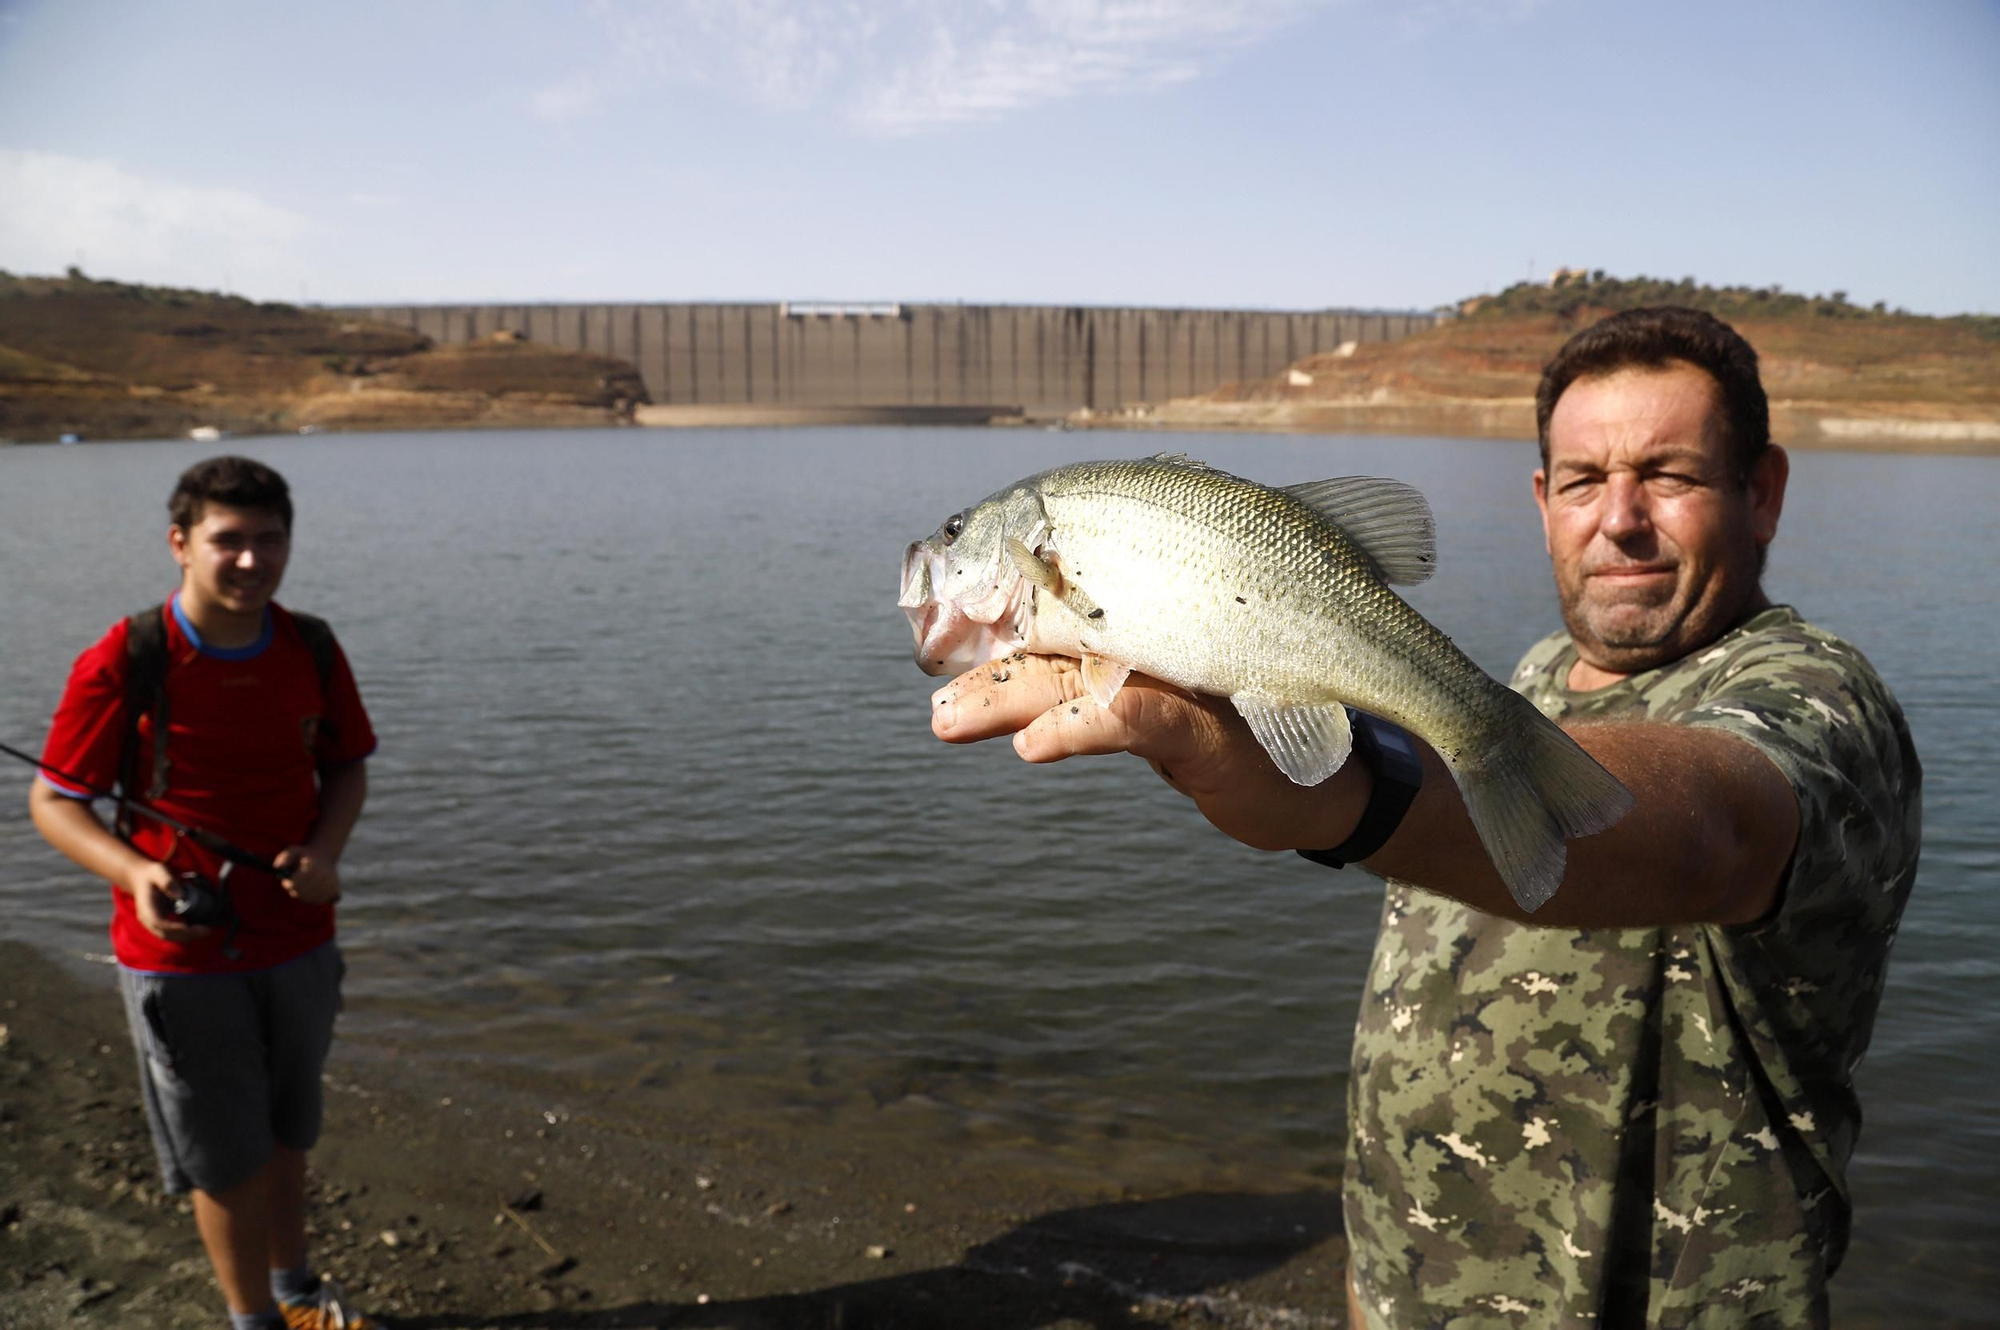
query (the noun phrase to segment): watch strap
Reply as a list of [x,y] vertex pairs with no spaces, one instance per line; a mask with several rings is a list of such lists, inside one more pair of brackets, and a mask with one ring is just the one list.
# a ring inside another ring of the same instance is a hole
[[1423,763],[1410,736],[1400,726],[1349,706],[1347,710],[1353,737],[1353,752],[1369,769],[1373,778],[1369,800],[1352,834],[1340,844],[1327,850],[1297,849],[1299,856],[1334,869],[1367,859],[1381,849],[1400,826],[1422,784]]

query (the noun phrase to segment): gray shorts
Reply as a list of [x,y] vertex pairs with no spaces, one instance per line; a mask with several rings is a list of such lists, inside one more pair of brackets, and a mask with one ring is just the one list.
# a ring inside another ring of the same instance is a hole
[[345,966],[337,946],[332,942],[272,969],[244,974],[206,975],[151,974],[119,968],[120,985],[138,1057],[141,1087],[166,1192],[224,1192],[256,1175],[269,1159],[275,1144],[304,1152],[317,1142],[322,1116],[321,1071],[332,1040]]

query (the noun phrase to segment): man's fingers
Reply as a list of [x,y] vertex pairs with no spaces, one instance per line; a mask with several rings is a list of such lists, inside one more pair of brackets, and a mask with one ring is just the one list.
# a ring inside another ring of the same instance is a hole
[[1011,734],[1017,755],[1032,763],[1050,763],[1074,756],[1129,753],[1143,760],[1175,790],[1194,801],[1204,817],[1228,835],[1262,849],[1291,848],[1304,833],[1308,844],[1336,844],[1347,834],[1312,830],[1319,825],[1353,827],[1340,806],[1328,804],[1327,786],[1299,787],[1277,768],[1234,705],[1226,698],[1194,693],[1139,673],[1131,674],[1107,708],[1085,691],[1079,661],[1018,653],[962,674],[933,695],[933,730],[943,740],[964,743]]
[[932,695],[932,726],[936,736],[949,742],[968,743],[1013,733],[1026,727],[1045,711],[1082,693],[1076,661],[1017,652],[963,673]]
[[1084,688],[1079,661],[1017,652],[960,675],[933,695],[933,730],[941,739],[962,744],[1012,734],[1016,751],[1027,762],[1048,763],[1075,756],[1131,752],[1152,764],[1178,791],[1198,797],[1225,776],[1215,768],[1230,765],[1242,721],[1225,700],[1199,696],[1140,674],[1131,675],[1108,708],[1098,703]]
[[1193,792],[1176,771],[1207,766],[1222,754],[1225,727],[1214,712],[1221,703],[1136,674],[1106,708],[1087,695],[1071,697],[1047,709],[1015,738],[1016,751],[1027,761],[1048,762],[1071,756],[1128,752],[1144,759],[1183,794]]
[[1071,756],[1111,754],[1130,751],[1137,735],[1118,707],[1106,708],[1087,695],[1059,702],[1044,711],[1015,735],[1014,748],[1024,760],[1040,763],[1057,761]]

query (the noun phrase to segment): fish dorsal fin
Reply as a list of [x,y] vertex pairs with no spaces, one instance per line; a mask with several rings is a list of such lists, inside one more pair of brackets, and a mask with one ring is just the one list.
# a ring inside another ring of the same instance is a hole
[[1131,667],[1091,653],[1082,655],[1082,678],[1086,689],[1101,707],[1108,708],[1131,672]]
[[1345,707],[1339,704],[1289,704],[1246,693],[1233,696],[1231,701],[1250,726],[1254,736],[1283,773],[1302,787],[1317,785],[1339,769],[1347,759],[1352,743],[1351,725]]
[[1335,523],[1372,559],[1385,582],[1412,585],[1428,580],[1436,567],[1435,522],[1426,500],[1418,490],[1402,482],[1374,477],[1342,477],[1285,487],[1285,491]]
[[1184,452],[1164,452],[1152,455],[1149,460],[1160,463],[1198,469],[1209,470],[1215,469],[1210,463],[1194,458]]

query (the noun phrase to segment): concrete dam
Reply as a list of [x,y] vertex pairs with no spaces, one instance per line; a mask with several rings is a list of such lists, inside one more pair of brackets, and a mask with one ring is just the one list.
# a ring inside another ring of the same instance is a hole
[[1346,310],[1286,311],[942,304],[791,302],[341,306],[339,312],[410,327],[441,343],[474,341],[508,330],[540,343],[620,357],[639,369],[653,403],[652,423],[709,424],[750,416],[766,419],[984,419],[1006,414],[1053,419],[1083,408],[1097,412],[1206,392],[1226,382],[1269,377],[1302,357],[1360,343],[1400,339],[1433,326],[1441,317],[1432,313]]

